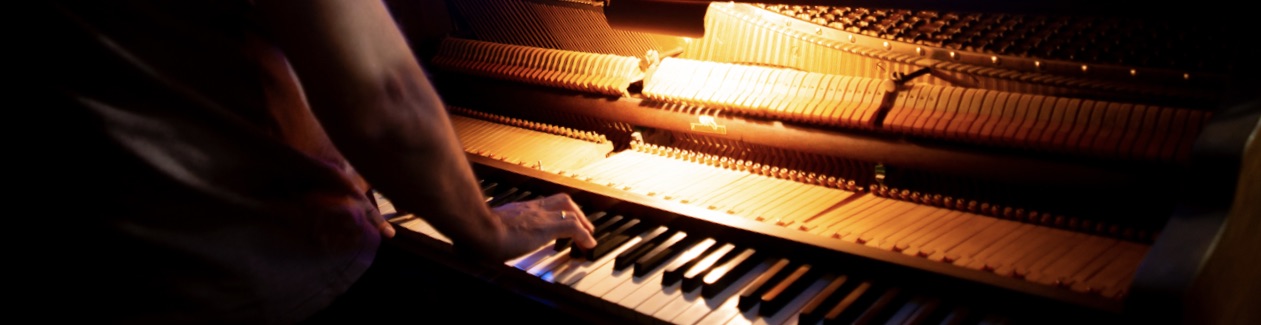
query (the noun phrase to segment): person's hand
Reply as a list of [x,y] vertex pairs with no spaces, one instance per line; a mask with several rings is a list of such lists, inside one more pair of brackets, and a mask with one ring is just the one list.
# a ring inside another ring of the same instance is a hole
[[[387,221],[383,215],[379,211],[374,209],[369,211],[368,216],[368,222],[375,225],[378,230],[383,237],[384,238],[392,238],[396,232],[391,223]],[[372,202],[375,207],[376,201],[374,199]]]
[[392,238],[395,234],[395,230],[392,224],[386,220],[385,220],[383,216],[378,213],[374,213],[372,218],[370,218],[370,222],[372,222],[376,224],[379,231],[384,238]]
[[507,231],[507,240],[499,255],[516,257],[534,250],[558,238],[571,238],[580,249],[593,249],[596,245],[596,241],[592,234],[594,227],[581,210],[568,194],[562,193],[540,199],[509,203],[498,207],[493,210],[500,218]]

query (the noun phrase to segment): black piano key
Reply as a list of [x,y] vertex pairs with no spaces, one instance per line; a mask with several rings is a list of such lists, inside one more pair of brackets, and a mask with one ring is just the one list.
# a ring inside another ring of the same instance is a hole
[[623,245],[632,238],[637,236],[647,230],[643,223],[638,219],[630,219],[622,223],[618,227],[609,231],[597,238],[597,246],[590,250],[583,251],[575,250],[584,258],[590,260],[595,260],[600,258]]
[[734,244],[726,243],[721,246],[716,250],[702,257],[698,262],[687,269],[683,274],[682,279],[681,278],[683,291],[691,291],[701,286],[702,276],[716,265],[733,256],[738,253]]
[[605,218],[601,218],[598,222],[593,224],[594,227],[592,233],[595,238],[603,235],[611,229],[619,226],[623,223],[633,219],[620,215],[615,215]]
[[633,275],[637,277],[641,277],[645,275],[650,271],[660,267],[676,256],[686,251],[695,245],[701,242],[701,238],[696,236],[685,236],[685,237],[673,243],[667,245],[663,245],[656,249],[647,253],[633,263]]
[[933,312],[935,303],[931,298],[923,296],[915,296],[904,303],[885,323],[896,324],[924,324],[924,319]]
[[677,229],[669,229],[647,240],[641,241],[634,246],[624,251],[614,258],[614,269],[620,271],[632,266],[634,262],[649,252],[654,251],[658,246],[662,245],[669,239],[679,232]]
[[974,324],[978,322],[980,317],[978,315],[974,310],[965,306],[957,306],[950,310],[939,324],[947,325]]
[[883,321],[901,306],[901,302],[906,298],[902,294],[900,288],[895,287],[885,291],[869,306],[857,317],[853,323],[862,325],[883,323]]
[[791,273],[768,291],[762,295],[758,314],[764,316],[769,316],[773,315],[798,296],[808,287],[813,283],[817,281],[821,274],[809,264],[804,264],[799,266]]
[[744,311],[750,310],[760,302],[762,294],[769,290],[783,278],[789,275],[794,268],[789,267],[790,261],[785,258],[780,258],[765,271],[757,277],[742,290],[738,298],[737,306],[739,310]]
[[706,273],[702,280],[701,287],[701,295],[705,298],[712,298],[719,293],[727,289],[730,285],[760,264],[766,259],[766,255],[755,249],[751,248],[745,248],[734,257],[717,267]]
[[672,265],[673,266],[663,271],[662,280],[662,286],[669,286],[681,281],[685,271],[698,262],[702,257],[707,255],[723,245],[715,244],[707,248],[701,253],[687,261]]
[[799,316],[799,323],[806,324],[816,324],[822,321],[824,315],[827,311],[828,307],[835,304],[837,300],[842,299],[845,295],[839,293],[847,291],[842,289],[848,283],[852,283],[847,275],[840,275],[835,278],[818,294],[809,301],[802,309]]
[[493,198],[494,191],[496,190],[500,183],[492,182],[487,183],[483,183],[481,187],[482,194],[487,197],[487,201]]
[[[610,215],[602,211],[597,212],[592,212],[588,213],[584,212],[590,222],[594,225],[598,224],[607,217]],[[555,243],[553,249],[556,251],[560,251],[570,247],[573,243],[571,238],[558,238]]]
[[504,198],[517,192],[519,189],[515,187],[511,187],[509,188],[501,189],[497,189],[487,194],[488,198],[486,200],[487,204],[493,206],[497,206]]
[[[603,239],[607,238],[616,230],[635,219],[635,218],[626,217],[621,215],[614,215],[614,216],[606,218],[599,223],[593,224],[595,227],[592,232],[592,236],[597,242],[599,244],[603,243]],[[587,253],[574,250],[571,255],[574,257],[583,257]],[[576,245],[571,245],[571,247],[576,248]]]
[[875,299],[876,294],[873,293],[872,284],[865,281],[860,283],[846,294],[843,298],[834,305],[829,307],[828,311],[824,316],[823,323],[828,325],[835,324],[849,324],[862,312],[864,307],[871,301]]
[[[599,245],[601,237],[607,233],[609,229],[620,225],[625,222],[631,220],[621,215],[612,215],[610,216],[604,217],[593,223],[594,229],[591,236],[596,240]],[[570,245],[570,256],[575,258],[582,257],[585,253],[580,249],[571,240]]]
[[491,200],[492,201],[488,204],[492,207],[496,207],[501,206],[508,203],[515,202],[519,201],[534,194],[533,192],[526,190],[522,190],[514,188],[507,193],[501,195]]

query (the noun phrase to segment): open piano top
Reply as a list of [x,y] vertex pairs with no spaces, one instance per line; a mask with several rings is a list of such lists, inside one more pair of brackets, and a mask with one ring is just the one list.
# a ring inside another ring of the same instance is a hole
[[[1215,295],[1198,288],[1240,279],[1203,277],[1205,266],[1237,249],[1226,219],[1250,217],[1233,204],[1244,156],[1244,145],[1258,125],[1257,85],[1247,80],[1242,60],[1258,53],[1219,41],[1237,35],[1233,25],[1173,24],[1165,20],[1122,17],[734,3],[704,4],[704,37],[688,38],[613,29],[603,20],[604,3],[564,1],[480,0],[426,3],[393,1],[392,6],[451,110],[453,121],[492,205],[561,192],[569,193],[594,216],[607,218],[604,257],[572,255],[560,243],[502,265],[478,266],[501,284],[582,314],[604,321],[687,323],[946,322],[952,320],[1034,322],[1105,322],[1235,315],[1205,306]],[[710,243],[691,257],[711,267],[690,272],[679,255],[662,255],[659,267],[635,265],[649,246],[690,241]],[[414,216],[396,216],[412,236],[432,240],[441,253],[443,237]],[[724,265],[748,275],[721,277],[730,287],[709,288],[703,276]],[[673,266],[684,277],[672,287],[661,280]],[[718,297],[696,296],[706,289]]]

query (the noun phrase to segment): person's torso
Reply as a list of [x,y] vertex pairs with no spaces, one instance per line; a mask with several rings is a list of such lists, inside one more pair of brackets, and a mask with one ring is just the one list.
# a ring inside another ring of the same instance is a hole
[[376,211],[364,194],[364,185],[330,144],[306,106],[282,56],[255,27],[247,1],[69,1],[56,8],[58,43],[49,49],[57,62],[48,75],[60,97],[51,108],[74,128],[64,132],[67,156],[84,158],[60,175],[79,184],[61,194],[91,202],[91,212],[75,219],[95,246],[83,249],[86,263],[109,264],[98,273],[117,278],[113,283],[94,283],[102,292],[89,293],[89,297],[109,295],[108,290],[133,290],[137,293],[113,302],[105,311],[141,311],[161,322],[164,310],[193,312],[184,316],[290,322],[320,307],[355,280],[370,261],[380,239],[366,218]]

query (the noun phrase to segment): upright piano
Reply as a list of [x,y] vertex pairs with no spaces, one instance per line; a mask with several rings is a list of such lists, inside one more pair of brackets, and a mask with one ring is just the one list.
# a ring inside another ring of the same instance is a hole
[[491,206],[558,193],[570,194],[596,226],[597,249],[580,252],[563,240],[503,264],[468,261],[451,253],[448,239],[412,214],[396,213],[384,196],[379,201],[416,253],[595,323],[740,324],[1257,323],[1261,301],[1259,179],[1261,164],[1255,147],[1261,96],[1252,59],[1260,57],[1242,14],[1195,5],[1142,8],[1088,2],[1020,1],[923,2],[891,1],[755,3],[672,0],[494,0],[398,1],[388,2],[451,112],[452,121]]

